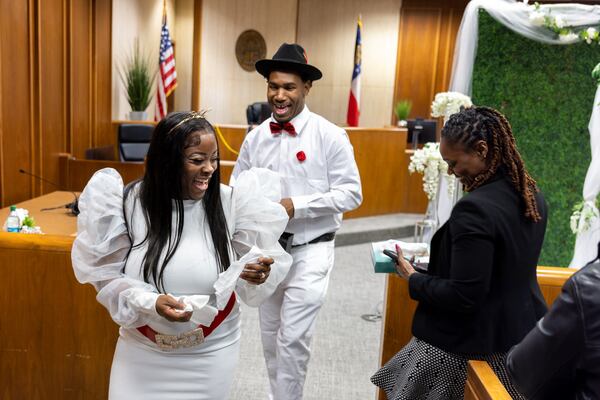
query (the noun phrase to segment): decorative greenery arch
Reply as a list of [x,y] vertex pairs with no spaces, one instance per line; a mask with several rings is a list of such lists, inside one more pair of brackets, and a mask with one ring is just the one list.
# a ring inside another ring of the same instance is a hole
[[549,45],[530,40],[513,32],[492,18],[487,12],[480,9],[478,50],[473,72],[473,100],[475,104],[494,107],[506,115],[512,125],[518,146],[525,160],[527,167],[545,195],[549,206],[549,218],[545,241],[539,264],[567,266],[572,259],[575,237],[570,230],[569,223],[573,205],[581,200],[582,187],[591,158],[588,125],[596,87],[590,73],[600,58],[600,48],[581,42],[567,46]]

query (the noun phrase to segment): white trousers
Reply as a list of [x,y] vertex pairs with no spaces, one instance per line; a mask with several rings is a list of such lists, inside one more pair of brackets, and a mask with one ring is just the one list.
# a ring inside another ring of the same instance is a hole
[[263,348],[270,384],[269,400],[301,400],[310,354],[310,345],[317,315],[325,299],[330,275],[334,262],[334,241],[306,245],[292,249],[293,263],[287,276],[274,293],[260,306],[259,313]]

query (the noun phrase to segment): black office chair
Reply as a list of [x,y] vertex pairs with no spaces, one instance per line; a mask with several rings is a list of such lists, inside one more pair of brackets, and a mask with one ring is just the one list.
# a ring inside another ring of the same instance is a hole
[[109,145],[107,146],[95,147],[86,149],[85,154],[85,160],[102,160],[115,161],[115,145]]
[[256,102],[249,105],[246,110],[247,122],[250,126],[262,124],[261,123],[265,120],[269,118],[271,114],[271,108],[267,102]]
[[121,161],[128,161],[141,162],[145,159],[154,127],[155,126],[143,124],[120,124],[118,130],[119,153]]

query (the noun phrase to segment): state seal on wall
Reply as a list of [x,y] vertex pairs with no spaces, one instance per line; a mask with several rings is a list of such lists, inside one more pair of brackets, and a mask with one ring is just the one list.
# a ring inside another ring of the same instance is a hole
[[266,55],[266,43],[262,35],[258,31],[250,29],[241,33],[236,42],[235,51],[237,60],[242,69],[249,72],[255,71],[255,62],[261,59],[264,59]]

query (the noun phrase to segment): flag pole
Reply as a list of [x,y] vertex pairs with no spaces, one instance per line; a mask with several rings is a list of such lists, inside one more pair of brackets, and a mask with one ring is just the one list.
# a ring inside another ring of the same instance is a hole
[[354,54],[354,63],[348,105],[346,121],[347,125],[351,127],[356,127],[359,125],[360,109],[360,88],[362,56],[362,17],[359,13],[356,28],[356,36]]

